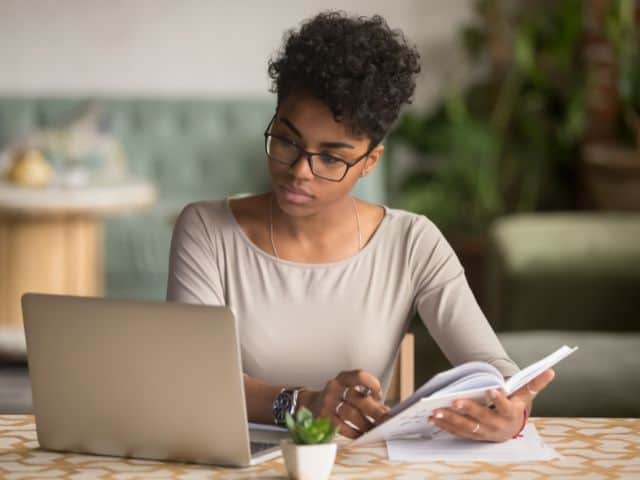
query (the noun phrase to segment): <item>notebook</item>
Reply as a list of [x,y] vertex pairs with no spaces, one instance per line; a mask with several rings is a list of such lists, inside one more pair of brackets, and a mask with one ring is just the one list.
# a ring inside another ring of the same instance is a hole
[[487,403],[486,398],[486,391],[490,389],[501,389],[509,396],[540,374],[576,351],[578,347],[571,347],[564,345],[546,357],[523,369],[506,381],[496,368],[486,362],[468,362],[436,375],[418,389],[409,397],[390,410],[388,419],[351,442],[347,446],[354,446],[418,434],[431,436],[438,428],[426,422],[434,409],[446,407],[450,407],[453,401],[462,398],[472,399]]

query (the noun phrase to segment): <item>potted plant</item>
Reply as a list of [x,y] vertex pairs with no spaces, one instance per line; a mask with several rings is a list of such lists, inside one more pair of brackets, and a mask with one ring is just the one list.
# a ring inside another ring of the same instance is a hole
[[307,408],[303,407],[297,412],[295,420],[291,415],[287,414],[285,420],[291,438],[281,440],[281,447],[289,478],[303,480],[321,480],[329,477],[336,457],[337,445],[332,441],[338,429],[331,424],[329,418],[325,417],[314,419],[312,414]]

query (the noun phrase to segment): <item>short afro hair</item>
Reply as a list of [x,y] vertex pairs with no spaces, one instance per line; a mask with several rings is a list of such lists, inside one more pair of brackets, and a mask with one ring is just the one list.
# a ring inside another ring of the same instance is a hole
[[275,59],[268,60],[268,72],[272,82],[271,92],[276,93],[278,106],[292,93],[308,93],[325,103],[333,113],[335,120],[343,122],[355,136],[367,136],[370,140],[370,149],[382,140],[396,119],[403,104],[411,102],[415,87],[415,76],[420,72],[419,55],[415,47],[408,45],[404,35],[400,30],[391,30],[384,18],[378,15],[370,17],[352,17],[341,11],[324,11],[304,22],[298,31],[291,30],[286,33],[283,48]]

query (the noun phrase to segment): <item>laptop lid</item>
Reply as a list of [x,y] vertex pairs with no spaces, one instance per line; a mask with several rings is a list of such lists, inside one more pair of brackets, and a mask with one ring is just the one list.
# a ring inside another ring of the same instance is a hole
[[27,293],[22,297],[23,313],[37,434],[41,447],[52,450],[238,466],[251,465],[246,409],[236,322],[228,307],[122,300]]

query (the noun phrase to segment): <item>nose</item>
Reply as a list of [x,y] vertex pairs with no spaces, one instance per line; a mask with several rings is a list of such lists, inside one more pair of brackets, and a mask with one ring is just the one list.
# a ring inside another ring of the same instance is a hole
[[289,173],[298,178],[309,179],[313,179],[314,176],[310,165],[309,158],[305,152],[301,152],[297,159],[289,166]]

